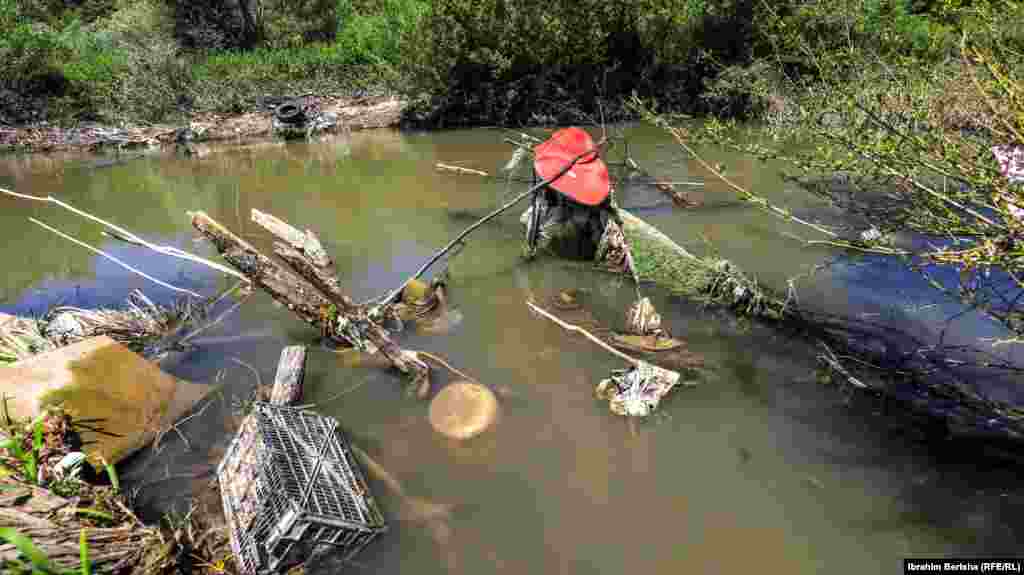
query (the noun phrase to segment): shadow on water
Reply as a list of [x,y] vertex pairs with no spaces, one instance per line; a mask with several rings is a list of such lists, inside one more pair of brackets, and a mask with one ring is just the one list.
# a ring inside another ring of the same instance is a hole
[[[981,456],[976,445],[947,441],[879,399],[856,397],[815,381],[816,349],[784,334],[647,289],[671,332],[705,360],[701,386],[677,390],[635,433],[593,396],[593,385],[622,363],[594,346],[528,314],[523,301],[570,287],[588,290],[588,306],[599,322],[616,328],[633,293],[631,285],[580,266],[542,259],[527,264],[519,259],[518,212],[478,231],[451,264],[450,300],[464,318],[443,336],[406,332],[399,336],[404,347],[437,353],[462,370],[512,394],[494,431],[462,445],[441,440],[428,426],[425,404],[407,396],[395,373],[370,366],[346,366],[339,356],[314,345],[318,334],[260,292],[189,351],[171,356],[161,367],[179,377],[220,387],[191,419],[130,462],[123,476],[151,517],[184,504],[190,493],[207,483],[257,382],[271,382],[281,346],[302,342],[310,346],[305,399],[333,417],[413,496],[458,505],[446,532],[401,519],[399,500],[378,483],[372,485],[392,521],[392,531],[356,559],[367,571],[426,573],[653,573],[877,573],[897,571],[902,557],[1015,552],[1022,538],[1024,493],[1005,460]],[[359,302],[398,285],[426,256],[507,195],[504,184],[436,172],[434,162],[459,162],[486,169],[504,164],[509,152],[496,131],[476,130],[406,135],[388,131],[359,133],[316,142],[241,148],[214,148],[200,160],[151,156],[97,170],[33,169],[0,161],[0,181],[38,195],[53,194],[162,243],[210,254],[209,247],[195,241],[183,212],[203,209],[267,253],[271,243],[246,217],[253,207],[318,232],[336,258],[346,288]],[[27,223],[32,215],[112,252],[160,278],[210,295],[231,283],[199,269],[111,242],[90,225],[48,207],[0,198],[1,258],[9,268],[0,289],[0,311],[25,313],[61,301],[86,306],[118,304],[136,287],[160,303],[172,295]],[[709,183],[703,191],[707,208],[683,211],[655,207],[643,216],[695,253],[712,247],[774,287],[819,262],[824,252],[804,249],[780,234],[787,226],[761,213],[732,205],[728,193]],[[830,273],[807,284],[807,297],[847,310],[893,305],[877,278],[860,287],[850,274]],[[631,151],[674,180],[704,178],[694,166],[672,160],[661,134],[636,127]],[[782,184],[771,169],[732,161],[742,182],[799,208],[817,204]],[[626,189],[620,203],[641,206],[665,200],[654,191]],[[452,379],[438,370],[438,385]]]

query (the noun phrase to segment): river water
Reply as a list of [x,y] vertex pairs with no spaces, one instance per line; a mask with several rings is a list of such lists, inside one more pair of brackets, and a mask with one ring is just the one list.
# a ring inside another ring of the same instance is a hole
[[[300,342],[311,346],[304,399],[340,421],[352,438],[403,484],[406,494],[456,506],[446,530],[407,520],[396,496],[376,481],[371,485],[391,521],[391,530],[349,565],[353,573],[740,573],[898,573],[902,557],[1015,553],[1024,537],[1024,498],[1015,467],[969,450],[927,442],[876,401],[858,399],[816,380],[815,347],[646,288],[673,334],[706,359],[700,386],[675,390],[656,416],[633,430],[593,397],[593,385],[622,364],[614,357],[526,312],[525,299],[571,287],[588,289],[596,317],[619,326],[632,290],[584,267],[551,260],[521,261],[517,211],[476,232],[451,265],[450,298],[458,319],[446,334],[402,333],[402,346],[438,353],[460,369],[509,393],[497,428],[467,445],[452,445],[433,433],[426,419],[426,404],[403,394],[398,376],[375,367],[349,367],[315,343],[318,334],[259,292],[226,321],[200,337],[194,350],[173,355],[161,367],[180,378],[220,386],[202,412],[166,438],[159,452],[146,452],[127,463],[124,480],[152,514],[176,507],[206,481],[230,439],[232,408],[273,375],[281,346]],[[0,185],[24,193],[55,196],[158,242],[209,255],[211,247],[197,240],[184,212],[202,209],[269,253],[268,238],[247,217],[256,208],[318,233],[335,258],[345,288],[360,302],[395,287],[440,245],[523,186],[435,172],[436,161],[494,170],[510,157],[499,130],[477,130],[406,134],[386,130],[341,135],[310,143],[261,143],[205,148],[203,157],[149,156],[112,164],[82,157],[26,156],[0,158]],[[38,313],[57,302],[87,307],[119,305],[135,287],[157,301],[171,301],[173,294],[27,222],[32,215],[173,284],[211,295],[231,282],[193,264],[155,256],[100,235],[99,228],[53,206],[0,197],[1,312]],[[674,180],[706,182],[692,191],[705,205],[690,211],[672,210],[654,188],[629,186],[619,200],[691,250],[714,249],[777,289],[827,256],[784,235],[804,232],[735,202],[725,188],[676,155],[668,138],[647,128],[627,127],[632,154],[650,171]],[[799,284],[808,298],[857,312],[884,309],[907,315],[907,301],[933,311],[942,305],[900,290],[882,291],[886,280],[849,272],[851,266]],[[717,153],[741,183],[797,210],[822,210],[815,200],[780,181],[776,168]]]

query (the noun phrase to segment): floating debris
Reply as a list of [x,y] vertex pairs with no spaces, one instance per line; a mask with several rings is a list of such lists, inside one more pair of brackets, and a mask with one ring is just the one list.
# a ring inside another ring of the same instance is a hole
[[[564,322],[547,311],[528,301],[526,306],[567,330],[581,334],[611,353],[632,364],[631,369],[614,371],[611,377],[600,382],[595,389],[599,398],[608,400],[611,411],[615,414],[634,417],[644,417],[651,414],[665,395],[680,382],[681,377],[679,373],[630,357],[581,327]],[[686,381],[683,385],[695,385],[697,381]]]
[[626,323],[627,333],[644,336],[655,335],[660,335],[665,333],[661,325],[661,317],[655,309],[649,298],[645,297],[639,299],[627,310]]
[[107,336],[135,352],[144,354],[149,346],[156,343],[185,323],[197,321],[205,317],[205,311],[202,305],[189,298],[182,299],[169,306],[156,305],[139,290],[135,290],[130,295],[125,307],[121,309],[99,309],[91,310],[74,307],[62,306],[51,309],[39,319],[16,317],[0,322],[0,362],[24,360],[38,354],[101,335]]
[[657,335],[647,335],[621,334],[613,333],[611,337],[613,345],[632,351],[641,352],[662,352],[675,350],[685,346],[682,341],[674,338]]
[[557,309],[565,311],[572,311],[581,310],[582,306],[578,298],[581,294],[580,290],[574,288],[559,291],[557,295],[551,299],[552,305]]
[[620,370],[613,372],[610,378],[601,381],[596,388],[596,394],[598,398],[609,401],[609,410],[618,415],[637,417],[647,417],[658,407],[661,399],[680,382],[680,375],[676,372],[663,369],[643,361],[637,361],[634,366],[626,370]]
[[282,352],[274,385],[270,393],[272,403],[256,402],[251,413],[247,416],[217,470],[225,517],[229,526],[231,547],[240,571],[246,575],[285,571],[318,555],[330,555],[349,560],[387,529],[383,515],[371,494],[351,448],[334,419],[289,406],[301,398],[306,352],[302,346],[290,346]]
[[459,440],[469,439],[481,434],[495,424],[499,417],[499,405],[495,394],[488,388],[480,384],[467,381],[458,381],[445,386],[430,403],[429,420],[434,430],[448,438]]

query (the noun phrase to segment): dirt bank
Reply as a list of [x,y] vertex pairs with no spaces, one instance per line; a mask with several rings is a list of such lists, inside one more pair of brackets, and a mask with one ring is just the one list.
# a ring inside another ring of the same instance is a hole
[[[219,141],[271,136],[272,106],[238,115],[199,114],[180,124],[163,124],[121,127],[88,123],[73,127],[65,127],[44,123],[16,127],[0,126],[0,152],[38,152],[155,149],[175,144],[176,133],[187,126],[195,135],[194,141]],[[306,102],[316,106],[325,114],[333,114],[338,120],[328,131],[342,131],[397,126],[407,103],[396,98],[382,97],[357,99],[323,96],[306,98]]]

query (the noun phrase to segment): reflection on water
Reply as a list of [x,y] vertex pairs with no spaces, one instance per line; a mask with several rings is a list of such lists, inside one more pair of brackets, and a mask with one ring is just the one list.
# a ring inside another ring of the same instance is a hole
[[[1014,552],[1020,539],[1024,492],[1014,485],[1014,470],[918,445],[876,405],[864,405],[814,381],[815,349],[765,329],[649,291],[670,332],[706,359],[707,372],[701,386],[677,390],[635,433],[593,396],[593,385],[622,363],[594,346],[528,314],[524,300],[571,287],[589,289],[590,311],[605,325],[620,325],[632,286],[562,261],[521,262],[515,212],[477,232],[451,266],[450,302],[463,318],[444,335],[402,333],[402,345],[443,355],[451,364],[512,395],[495,430],[466,444],[454,444],[433,433],[426,419],[427,405],[405,395],[395,374],[372,367],[347,367],[339,356],[313,347],[304,398],[332,416],[413,496],[456,505],[448,529],[426,529],[422,523],[402,521],[399,502],[378,484],[376,491],[393,521],[392,531],[357,559],[372,572],[459,573],[730,573],[755,568],[764,573],[894,573],[905,556]],[[77,158],[46,165],[44,160],[17,158],[0,161],[0,185],[39,195],[52,194],[159,242],[209,253],[190,231],[185,211],[203,209],[267,252],[271,243],[246,216],[253,207],[317,232],[336,258],[340,275],[356,300],[365,300],[393,287],[468,223],[459,214],[486,213],[508,192],[504,184],[434,172],[437,160],[491,170],[508,159],[500,132],[480,130],[404,135],[388,131],[360,133],[309,143],[211,147],[198,159],[153,156],[100,167]],[[189,443],[168,435],[159,453],[142,453],[124,475],[141,487],[140,500],[157,511],[181,502],[229,442],[232,406],[248,397],[257,379],[270,381],[282,345],[314,342],[318,335],[260,293],[224,324],[205,333],[196,350],[171,357],[163,367],[181,378],[225,385],[202,415],[182,426]],[[56,208],[0,198],[5,281],[0,282],[0,311],[34,311],[58,300],[79,305],[115,304],[137,287],[159,302],[173,295],[26,222],[31,215],[112,252],[163,280],[210,294],[229,283],[199,267],[149,255],[100,235],[98,228]],[[691,211],[653,210],[644,216],[693,251],[707,250],[703,238],[764,282],[778,287],[822,257],[778,233],[789,229],[765,214],[732,206],[727,192],[711,184],[697,192],[707,209]],[[637,127],[631,149],[647,170],[676,181],[705,177],[693,164],[671,162],[665,138]],[[800,210],[817,206],[815,202],[782,185],[771,169],[722,156],[741,182]],[[622,204],[645,205],[665,200],[654,188],[630,186],[622,190]],[[850,302],[845,286],[822,277],[814,289],[845,306]]]

